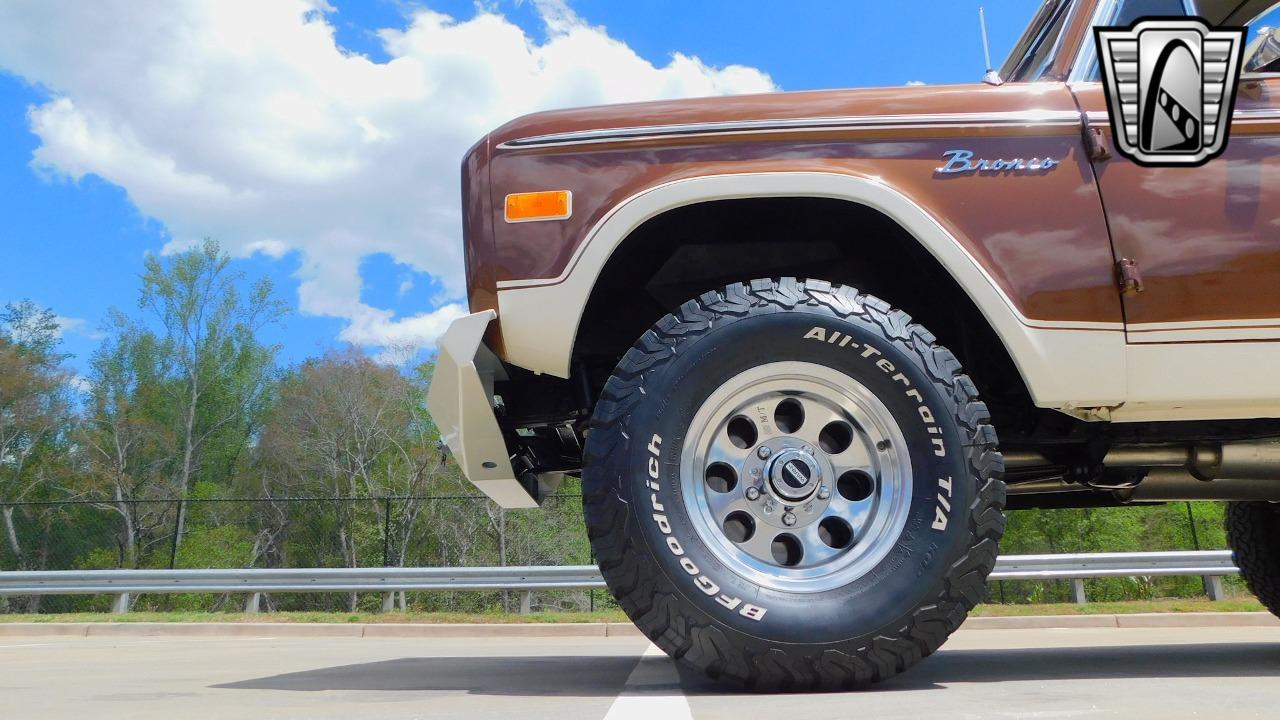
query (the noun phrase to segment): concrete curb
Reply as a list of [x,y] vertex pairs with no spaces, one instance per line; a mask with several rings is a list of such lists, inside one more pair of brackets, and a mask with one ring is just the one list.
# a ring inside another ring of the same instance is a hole
[[[400,638],[560,638],[643,637],[635,626],[625,623],[431,624],[217,623],[155,623],[137,622],[65,623],[0,623],[0,637],[179,637],[244,638],[297,637]],[[1266,612],[1208,613],[1177,613],[994,617],[970,617],[961,630],[991,630],[1113,628],[1280,627],[1280,619]]]
[[1065,628],[1117,628],[1116,615],[1059,615],[1055,616],[978,617],[969,617],[962,626],[960,630],[1027,629]]
[[[1167,628],[1190,627],[1263,627],[1280,625],[1280,619],[1268,612],[1257,612],[1255,613],[1221,613],[1149,614],[1116,615],[1119,628],[1163,627]],[[1204,619],[1196,624],[1194,616],[1204,615]]]
[[0,638],[9,637],[214,637],[237,638],[292,637],[409,638],[571,638],[642,637],[641,633],[633,625],[622,623],[441,624],[414,623],[336,624],[314,623],[188,623],[103,622],[99,623],[0,623]]
[[363,624],[363,637],[380,638],[410,637],[433,638],[551,638],[558,637],[579,638],[608,636],[606,623],[485,624]]
[[358,638],[362,636],[363,625],[324,624],[254,623],[141,623],[86,623],[86,635],[90,637],[351,637]]
[[998,617],[971,617],[962,625],[962,630],[1025,629],[1126,628],[1180,628],[1203,627],[1267,627],[1280,626],[1280,619],[1267,612],[1196,612],[1192,613],[1159,613]]

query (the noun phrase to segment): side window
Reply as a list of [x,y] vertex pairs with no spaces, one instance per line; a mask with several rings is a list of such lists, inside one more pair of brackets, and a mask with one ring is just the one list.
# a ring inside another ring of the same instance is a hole
[[[1280,26],[1280,4],[1276,4],[1248,24],[1245,55],[1246,61],[1246,70],[1251,73],[1280,74],[1280,59],[1273,50],[1261,49],[1263,42],[1261,35],[1264,31],[1269,34],[1274,33]],[[1248,69],[1249,60],[1257,55],[1263,64],[1259,67]]]
[[1143,17],[1150,16],[1182,16],[1188,14],[1185,3],[1181,0],[1123,0],[1115,19],[1108,24],[1115,26],[1126,26]]
[[1251,44],[1257,37],[1260,30],[1269,28],[1273,30],[1280,26],[1280,4],[1277,4],[1250,22],[1248,26],[1247,40],[1247,44]]
[[[1102,26],[1126,26],[1143,17],[1154,16],[1188,16],[1187,3],[1183,0],[1119,0],[1109,12],[1104,12],[1098,24]],[[1089,49],[1077,61],[1086,60],[1091,63],[1090,69],[1080,79],[1092,82],[1099,82],[1101,77],[1092,38],[1088,38]]]

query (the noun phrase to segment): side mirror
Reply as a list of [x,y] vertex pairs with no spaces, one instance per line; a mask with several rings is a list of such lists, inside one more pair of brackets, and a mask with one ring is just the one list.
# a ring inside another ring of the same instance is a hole
[[1249,73],[1280,72],[1280,46],[1280,28],[1263,27],[1259,32],[1257,36],[1248,46],[1245,53],[1246,59],[1243,72]]

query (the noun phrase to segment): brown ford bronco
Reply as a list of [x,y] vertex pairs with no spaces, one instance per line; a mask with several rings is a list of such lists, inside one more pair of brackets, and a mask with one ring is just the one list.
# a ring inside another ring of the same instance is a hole
[[[1280,75],[1268,75],[1279,39],[1258,29],[1276,0],[1048,0],[1002,67],[983,84],[810,92],[649,103],[539,113],[512,121],[479,142],[463,161],[463,203],[470,310],[442,338],[429,405],[456,460],[478,488],[504,507],[533,507],[566,474],[582,475],[586,523],[604,578],[623,609],[667,653],[717,678],[759,689],[851,688],[898,674],[938,648],[980,600],[997,555],[1006,508],[1090,507],[1200,499],[1229,500],[1228,530],[1246,581],[1270,608],[1280,607],[1280,410]],[[1192,14],[1216,25],[1252,26],[1227,149],[1200,167],[1147,167],[1116,154],[1092,27],[1126,25],[1140,16]]]

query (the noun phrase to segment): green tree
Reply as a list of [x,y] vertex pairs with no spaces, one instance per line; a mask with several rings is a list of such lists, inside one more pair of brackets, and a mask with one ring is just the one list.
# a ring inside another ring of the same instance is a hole
[[105,339],[90,361],[90,383],[79,440],[86,453],[85,471],[79,482],[80,490],[93,497],[109,497],[101,506],[120,516],[121,563],[127,567],[138,567],[142,538],[155,534],[164,517],[151,506],[139,504],[140,499],[166,497],[165,462],[169,454],[164,440],[171,435],[158,421],[156,402],[162,398],[161,379],[157,377],[156,338],[138,327],[121,313],[113,311],[104,328]]
[[[15,519],[16,502],[47,498],[65,476],[63,463],[71,450],[66,439],[75,421],[71,408],[71,375],[61,367],[65,356],[57,352],[59,325],[53,312],[26,300],[7,305],[0,315],[0,515],[3,519],[6,544],[18,567],[30,567],[33,563],[28,548],[24,547]],[[25,505],[27,514],[35,512]]]
[[[272,283],[267,277],[248,284],[243,274],[230,269],[230,259],[213,240],[206,240],[201,246],[166,258],[152,256],[146,262],[139,305],[159,326],[153,355],[154,375],[164,394],[163,419],[172,430],[175,455],[171,467],[172,483],[179,499],[188,496],[202,466],[214,464],[216,455],[238,457],[251,434],[255,416],[261,409],[264,395],[275,373],[274,360],[278,348],[262,344],[256,335],[265,327],[278,323],[286,313],[286,305],[274,296]],[[186,508],[180,503],[176,525],[175,547],[180,545],[186,528]]]
[[[281,383],[278,400],[265,422],[258,449],[265,475],[278,478],[270,493],[297,492],[318,496],[360,499],[335,503],[336,529],[343,563],[353,567],[369,561],[403,564],[413,537],[413,529],[424,507],[422,497],[444,468],[436,443],[436,432],[426,413],[423,388],[392,367],[376,363],[358,349],[348,348],[306,362]],[[391,503],[378,499],[390,496],[405,498]],[[360,547],[371,545],[374,537],[382,542],[376,547]]]

